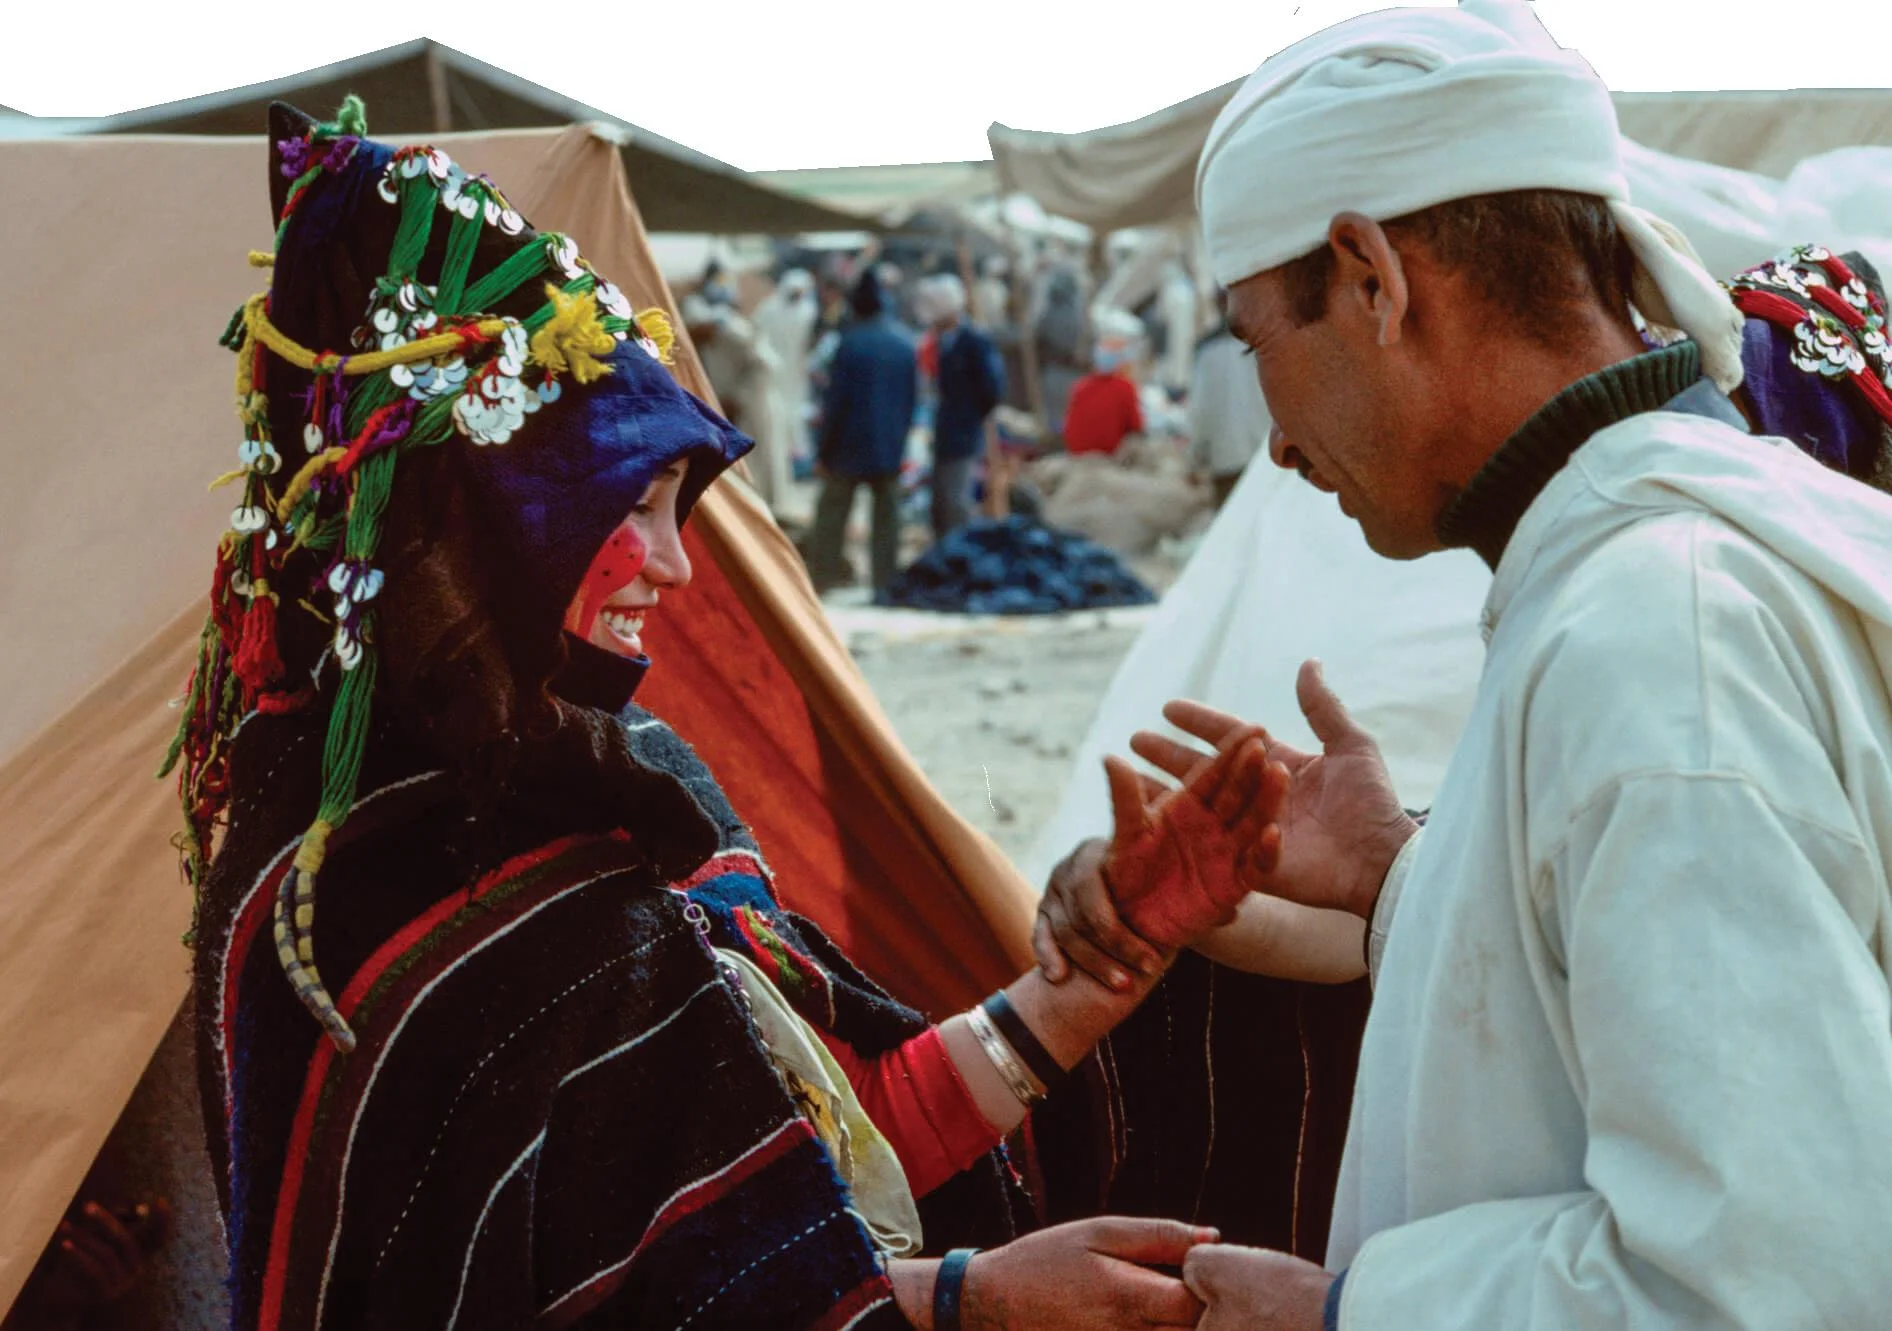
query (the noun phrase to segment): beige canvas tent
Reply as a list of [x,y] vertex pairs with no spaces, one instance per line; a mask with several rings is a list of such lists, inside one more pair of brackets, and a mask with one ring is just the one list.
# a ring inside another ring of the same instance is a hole
[[846,209],[773,187],[758,177],[433,40],[421,38],[277,79],[102,117],[39,120],[0,110],[0,137],[49,137],[53,134],[167,134],[251,136],[272,101],[282,100],[313,112],[327,113],[351,92],[364,98],[377,134],[394,138],[529,128],[558,128],[577,123],[604,124],[646,202],[645,223],[652,232],[768,234],[876,229],[878,224]]
[[[0,1311],[8,1306],[175,1015],[186,988],[188,896],[168,842],[177,823],[171,791],[152,778],[193,653],[213,543],[228,519],[229,499],[204,488],[235,451],[229,357],[215,343],[232,309],[260,283],[243,255],[270,242],[262,140],[112,136],[0,142],[0,194],[9,199],[0,263],[9,416],[0,441],[0,1001]],[[1026,965],[1030,893],[1003,856],[947,809],[903,750],[820,610],[793,550],[739,477],[707,494],[690,532],[699,572],[690,613],[665,626],[646,700],[705,752],[770,853],[788,904],[816,917],[864,964],[915,1003],[938,1013],[969,1000]],[[440,137],[442,148],[503,183],[536,225],[573,233],[597,266],[643,304],[671,303],[653,264],[616,144],[581,128]],[[709,391],[687,346],[678,373],[700,393]]]
[[[988,134],[1002,190],[1028,194],[1048,211],[1103,231],[1162,223],[1192,216],[1195,163],[1217,114],[1240,85],[1237,80],[1131,122],[1076,134],[1055,134],[991,125]],[[1795,90],[1778,92],[1633,93],[1615,94],[1623,134],[1644,146],[1682,157],[1769,175],[1784,175],[1799,161],[1836,148],[1860,145],[1892,145],[1892,90]]]

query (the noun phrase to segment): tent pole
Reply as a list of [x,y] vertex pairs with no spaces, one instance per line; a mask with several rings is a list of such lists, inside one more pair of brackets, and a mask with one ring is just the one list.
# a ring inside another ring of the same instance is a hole
[[449,94],[446,71],[441,60],[438,47],[429,41],[425,56],[425,68],[433,122],[433,132],[437,134],[452,132],[451,100]]

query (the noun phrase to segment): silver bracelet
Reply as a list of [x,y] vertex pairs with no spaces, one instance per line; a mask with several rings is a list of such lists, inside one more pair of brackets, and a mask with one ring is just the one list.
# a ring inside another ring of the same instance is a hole
[[1046,1098],[1046,1090],[1040,1087],[1020,1058],[996,1028],[982,1008],[976,1006],[965,1013],[967,1024],[995,1069],[1022,1105],[1029,1109]]

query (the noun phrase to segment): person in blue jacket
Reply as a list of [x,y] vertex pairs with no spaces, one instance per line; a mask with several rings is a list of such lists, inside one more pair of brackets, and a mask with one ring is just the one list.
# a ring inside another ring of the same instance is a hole
[[968,320],[966,290],[958,277],[948,274],[929,279],[923,299],[937,342],[937,410],[934,435],[931,516],[936,539],[964,524],[970,515],[971,477],[976,460],[986,449],[986,421],[1005,396],[1005,373],[1002,359],[991,337]]
[[843,549],[846,527],[857,489],[866,485],[873,497],[871,572],[875,591],[885,588],[897,572],[899,540],[899,473],[917,402],[917,356],[913,339],[886,308],[879,281],[871,269],[862,275],[850,298],[854,319],[844,330],[830,366],[818,444],[818,459],[823,485],[806,551],[810,572],[818,591],[852,580]]

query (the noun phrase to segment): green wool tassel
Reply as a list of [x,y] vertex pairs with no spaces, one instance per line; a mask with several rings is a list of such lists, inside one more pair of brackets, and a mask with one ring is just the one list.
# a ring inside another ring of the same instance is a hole
[[364,616],[362,629],[366,646],[354,670],[343,672],[331,712],[323,754],[323,787],[317,818],[335,828],[345,821],[355,799],[371,721],[372,699],[378,668],[378,655],[368,637],[372,616]]
[[413,278],[426,251],[439,198],[438,187],[427,173],[404,179],[401,188],[401,213],[390,253],[387,279],[398,282]]
[[363,100],[357,95],[351,93],[344,97],[333,121],[319,125],[317,131],[318,137],[331,139],[350,136],[359,138],[366,137],[368,131]]
[[[467,279],[484,226],[483,211],[476,211],[472,218],[455,213],[442,263],[440,279],[435,298],[437,312],[443,316],[464,313]],[[478,189],[475,183],[468,181],[464,187],[470,194]]]
[[462,302],[466,310],[476,312],[490,311],[500,300],[545,271],[551,263],[549,245],[535,244],[520,249],[466,290]]
[[156,777],[161,780],[170,776],[176,767],[208,687],[207,682],[212,671],[214,649],[219,641],[214,618],[207,617],[201,634],[197,664],[192,676],[189,695],[185,702],[179,724]]

